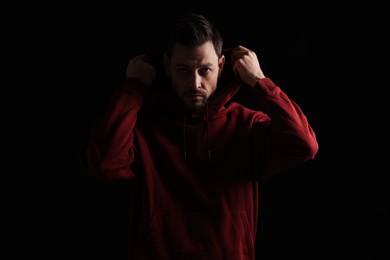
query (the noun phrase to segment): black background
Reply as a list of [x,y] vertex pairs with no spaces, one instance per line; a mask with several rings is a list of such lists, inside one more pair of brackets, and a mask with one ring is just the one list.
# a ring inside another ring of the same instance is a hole
[[20,11],[22,24],[16,43],[22,54],[18,66],[19,72],[14,79],[27,79],[27,89],[19,98],[18,103],[29,104],[23,111],[27,119],[22,125],[29,128],[22,137],[31,143],[22,141],[27,175],[23,181],[17,180],[17,188],[23,191],[19,197],[22,204],[13,204],[12,211],[18,213],[12,239],[18,246],[13,253],[60,259],[126,259],[126,202],[124,186],[100,183],[86,176],[79,163],[79,153],[93,123],[102,112],[110,94],[124,78],[127,61],[136,54],[154,52],[159,43],[161,28],[177,15],[188,10],[204,14],[219,27],[224,37],[226,48],[240,44],[256,51],[264,72],[302,107],[317,135],[320,148],[316,159],[271,178],[262,184],[258,237],[256,243],[257,259],[305,259],[362,257],[366,259],[382,259],[389,252],[389,199],[388,186],[385,181],[386,169],[379,166],[375,161],[386,160],[385,156],[375,152],[376,136],[367,131],[370,124],[379,129],[373,134],[382,136],[386,135],[379,121],[366,110],[370,92],[364,82],[369,60],[374,56],[376,45],[365,46],[364,39],[371,38],[382,24],[367,24],[365,8],[342,9],[336,5],[322,4],[311,5],[259,2],[255,5],[243,3],[225,4],[211,8],[207,2],[193,4],[171,5],[142,4],[132,5],[98,4],[88,5],[68,4],[45,7],[47,11],[31,12],[28,7]]

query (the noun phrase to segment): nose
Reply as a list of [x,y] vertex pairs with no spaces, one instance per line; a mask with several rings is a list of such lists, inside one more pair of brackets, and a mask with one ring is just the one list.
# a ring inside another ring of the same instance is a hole
[[190,85],[192,89],[197,89],[201,87],[202,78],[201,77],[199,74],[200,73],[194,72],[191,76],[189,80],[190,80]]

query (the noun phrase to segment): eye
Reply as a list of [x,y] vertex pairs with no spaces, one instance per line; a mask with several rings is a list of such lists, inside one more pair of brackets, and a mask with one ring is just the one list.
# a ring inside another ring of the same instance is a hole
[[199,71],[200,74],[204,75],[210,72],[212,70],[210,68],[206,67],[205,68],[201,68]]
[[178,67],[176,68],[177,72],[178,72],[182,74],[188,73],[188,69],[185,67]]

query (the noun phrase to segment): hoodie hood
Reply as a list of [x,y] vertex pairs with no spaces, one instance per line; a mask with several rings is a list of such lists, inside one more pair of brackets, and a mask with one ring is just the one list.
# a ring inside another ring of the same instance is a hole
[[186,161],[188,144],[187,127],[190,124],[204,124],[206,131],[205,137],[206,141],[205,153],[207,150],[207,156],[210,160],[212,157],[212,148],[210,142],[209,129],[210,125],[209,122],[214,116],[223,111],[228,103],[229,103],[239,90],[243,83],[239,77],[234,74],[230,61],[230,52],[224,53],[227,62],[224,66],[223,71],[218,80],[216,89],[214,93],[209,99],[204,108],[204,113],[193,113],[185,108],[181,101],[173,89],[170,80],[165,73],[162,61],[162,57],[156,57],[152,58],[157,70],[157,77],[153,84],[149,87],[147,93],[150,94],[145,96],[143,110],[151,116],[158,114],[175,118],[182,123],[183,154]]

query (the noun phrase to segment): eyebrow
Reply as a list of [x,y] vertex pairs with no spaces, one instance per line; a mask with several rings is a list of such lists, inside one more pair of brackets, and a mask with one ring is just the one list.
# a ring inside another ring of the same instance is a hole
[[[214,64],[210,63],[206,63],[204,64],[200,64],[200,67],[214,67]],[[182,63],[179,63],[174,66],[176,67],[190,67],[186,64]]]

